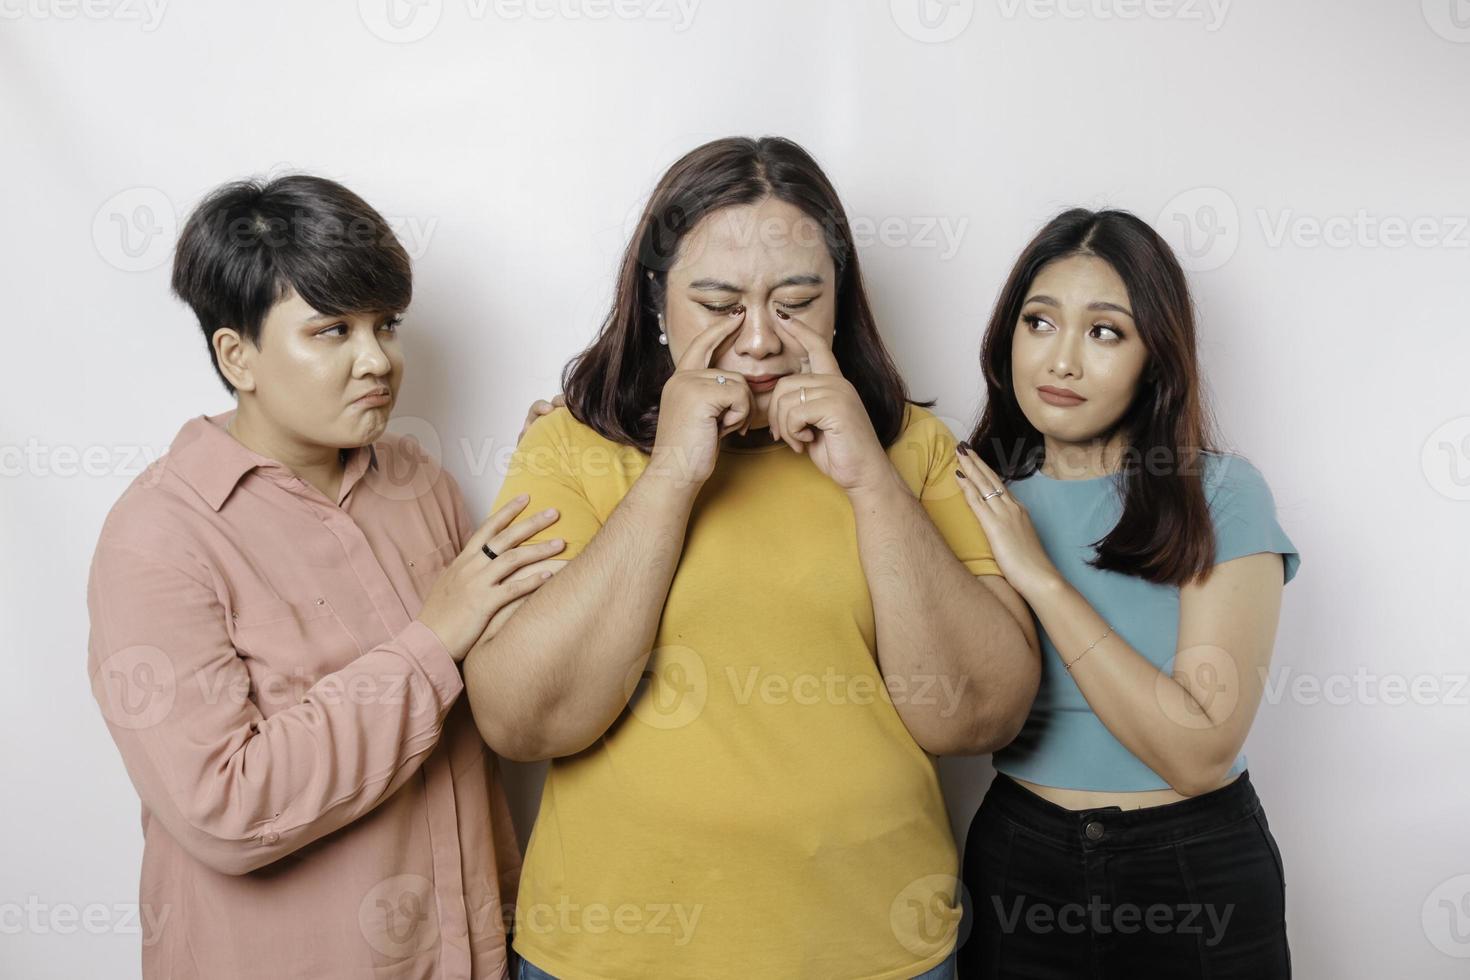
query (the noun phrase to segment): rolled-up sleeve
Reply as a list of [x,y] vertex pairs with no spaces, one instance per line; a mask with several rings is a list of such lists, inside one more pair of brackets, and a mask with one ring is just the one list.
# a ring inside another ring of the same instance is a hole
[[298,702],[265,717],[251,696],[251,677],[231,641],[226,610],[207,569],[178,556],[155,554],[109,542],[105,534],[94,556],[87,588],[90,616],[89,665],[92,687],[131,779],[145,805],[192,856],[217,871],[237,875],[254,871],[353,821],[383,801],[412,776],[437,743],[444,718],[464,687],[456,664],[436,635],[418,620],[340,669],[316,680]]

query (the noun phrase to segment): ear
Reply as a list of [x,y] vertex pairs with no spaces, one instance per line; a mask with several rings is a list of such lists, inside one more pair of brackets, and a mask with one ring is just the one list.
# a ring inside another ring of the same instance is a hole
[[252,366],[253,345],[247,343],[235,329],[223,326],[214,332],[211,343],[221,371],[237,391],[255,391]]

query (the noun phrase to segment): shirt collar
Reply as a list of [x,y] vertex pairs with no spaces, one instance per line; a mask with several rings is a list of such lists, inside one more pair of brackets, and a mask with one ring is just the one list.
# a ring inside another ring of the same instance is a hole
[[[168,456],[175,473],[198,492],[214,511],[218,511],[245,475],[253,470],[275,471],[286,477],[292,476],[291,471],[280,462],[250,450],[232,436],[226,428],[237,411],[233,409],[213,416],[202,415],[191,418],[180,430],[171,444]],[[376,469],[378,465],[375,445],[340,450],[345,467],[340,493],[343,498],[368,468]]]

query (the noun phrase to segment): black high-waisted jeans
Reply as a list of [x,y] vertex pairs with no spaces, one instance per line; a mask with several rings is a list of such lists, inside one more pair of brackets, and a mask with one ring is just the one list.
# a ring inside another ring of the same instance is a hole
[[971,825],[964,856],[965,912],[959,956],[960,977],[1084,980],[1200,978],[1266,980],[1290,977],[1289,951],[1284,921],[1284,878],[1279,851],[1247,772],[1220,789],[1175,803],[1129,811],[1116,807],[1073,811],[1051,803],[998,773]]

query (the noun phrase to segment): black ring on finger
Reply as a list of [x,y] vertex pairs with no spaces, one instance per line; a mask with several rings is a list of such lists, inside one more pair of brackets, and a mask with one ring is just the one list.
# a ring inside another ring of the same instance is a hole
[[489,548],[488,544],[482,544],[482,551],[492,561],[498,557],[496,553]]

